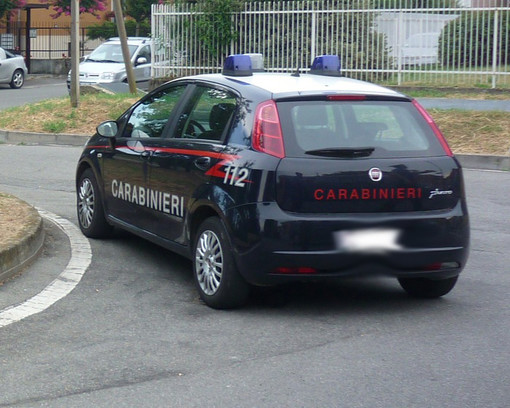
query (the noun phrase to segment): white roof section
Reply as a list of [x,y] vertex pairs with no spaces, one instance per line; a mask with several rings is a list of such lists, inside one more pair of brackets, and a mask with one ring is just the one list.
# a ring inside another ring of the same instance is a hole
[[328,76],[303,73],[296,76],[289,73],[265,73],[255,73],[251,76],[227,76],[220,74],[204,75],[203,78],[210,78],[219,77],[228,78],[238,83],[243,83],[252,85],[272,93],[275,98],[282,97],[289,95],[323,94],[323,93],[356,95],[357,94],[364,95],[368,94],[400,97],[404,95],[387,88],[367,82],[343,77]]
[[[127,39],[128,43],[132,44],[136,44],[149,43],[152,39],[148,37],[128,37]],[[112,37],[105,41],[108,43],[120,43],[120,38],[118,37]]]

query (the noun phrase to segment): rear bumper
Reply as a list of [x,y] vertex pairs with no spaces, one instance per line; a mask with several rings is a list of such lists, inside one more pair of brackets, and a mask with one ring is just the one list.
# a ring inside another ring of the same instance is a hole
[[[384,275],[396,277],[425,277],[439,279],[457,276],[465,266],[469,250],[469,221],[465,205],[460,201],[455,208],[445,211],[435,211],[416,213],[371,214],[349,214],[321,216],[285,213],[274,203],[249,205],[234,209],[227,214],[230,228],[235,257],[240,272],[247,281],[256,285],[276,284],[296,280],[317,280],[335,277],[371,275]],[[340,248],[335,238],[338,231],[361,231],[373,228],[391,229],[400,231],[398,248],[357,249],[351,250]]]

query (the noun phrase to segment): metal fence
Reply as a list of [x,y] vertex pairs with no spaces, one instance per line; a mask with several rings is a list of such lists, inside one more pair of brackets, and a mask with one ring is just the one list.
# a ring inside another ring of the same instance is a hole
[[[31,59],[58,59],[70,57],[70,26],[64,25],[65,26],[49,23],[32,23],[28,33],[30,43],[27,44],[27,26],[23,23],[11,23],[8,32],[0,32],[0,46],[18,51],[25,55],[28,44]],[[83,26],[80,30],[80,53],[82,56],[88,53],[103,41],[101,40],[89,40],[87,36],[87,28]]]
[[318,1],[282,1],[246,2],[240,11],[232,12],[230,16],[234,37],[228,44],[207,45],[210,41],[204,41],[204,15],[199,4],[152,5],[152,35],[154,39],[153,76],[159,78],[192,74],[202,72],[219,72],[224,56],[234,53],[263,53],[265,60],[265,66],[268,71],[290,72],[299,69],[306,72],[314,56],[325,54],[336,54],[341,57],[343,72],[348,76],[391,85],[510,87],[510,0],[499,7],[458,7],[459,2],[444,0],[428,0],[425,8],[413,8],[410,0],[349,1],[343,0],[322,0]]

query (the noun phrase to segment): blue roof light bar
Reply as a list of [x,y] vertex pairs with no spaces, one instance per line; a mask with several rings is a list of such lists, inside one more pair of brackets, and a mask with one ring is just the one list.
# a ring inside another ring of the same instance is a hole
[[310,70],[310,74],[330,76],[341,76],[341,66],[340,59],[338,55],[323,55],[315,58],[313,62]]
[[243,54],[235,54],[227,57],[225,60],[222,73],[223,75],[232,76],[249,76],[253,75],[252,61],[249,55]]

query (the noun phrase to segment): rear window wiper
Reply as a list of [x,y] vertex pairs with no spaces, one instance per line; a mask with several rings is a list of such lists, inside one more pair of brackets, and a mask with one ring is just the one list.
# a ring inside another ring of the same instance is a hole
[[331,157],[365,157],[370,156],[375,149],[374,147],[356,147],[354,148],[328,148],[313,150],[306,151],[305,154],[320,156]]

